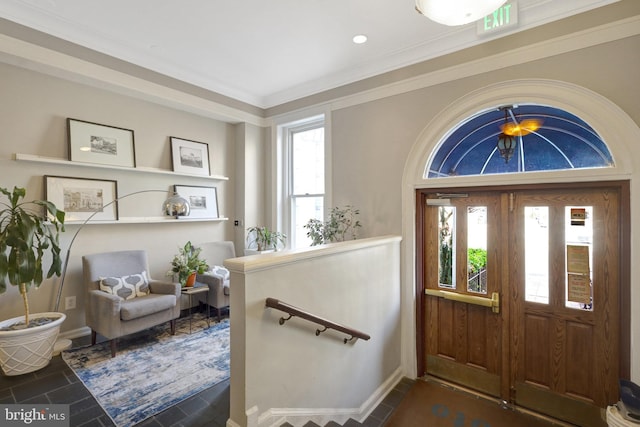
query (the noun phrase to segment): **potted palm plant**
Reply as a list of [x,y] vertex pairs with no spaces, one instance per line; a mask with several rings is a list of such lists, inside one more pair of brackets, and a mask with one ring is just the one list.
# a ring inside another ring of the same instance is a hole
[[[26,195],[25,188],[14,187],[13,192],[1,187],[0,192],[8,199],[8,203],[0,201],[0,293],[6,292],[6,281],[19,289],[25,315],[0,322],[0,365],[5,375],[17,375],[37,370],[45,366],[50,362],[54,346],[61,324],[67,317],[62,313],[45,312],[30,315],[28,293],[31,287],[39,287],[44,278],[44,264],[50,262],[45,278],[61,275],[62,261],[59,240],[59,233],[64,230],[64,212],[48,201],[36,200],[29,202],[23,200]],[[51,222],[46,221],[46,214],[51,218]],[[43,216],[42,207],[46,212]]]
[[178,254],[176,254],[171,262],[172,268],[167,272],[167,276],[177,276],[177,280],[181,283],[182,287],[189,287],[194,285],[196,274],[201,274],[207,271],[209,267],[206,261],[200,258],[201,248],[195,246],[189,241],[181,248],[179,248]]
[[245,255],[277,251],[278,249],[286,244],[286,235],[280,232],[271,230],[267,227],[263,226],[255,226],[247,229],[247,246],[245,250]]

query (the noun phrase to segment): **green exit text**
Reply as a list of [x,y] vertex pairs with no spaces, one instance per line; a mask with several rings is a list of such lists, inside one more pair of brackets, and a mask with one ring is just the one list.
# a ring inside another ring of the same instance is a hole
[[510,1],[494,11],[494,12],[486,16],[478,22],[477,30],[478,34],[482,34],[491,33],[511,27],[516,25],[518,18],[517,13],[518,9],[515,1]]

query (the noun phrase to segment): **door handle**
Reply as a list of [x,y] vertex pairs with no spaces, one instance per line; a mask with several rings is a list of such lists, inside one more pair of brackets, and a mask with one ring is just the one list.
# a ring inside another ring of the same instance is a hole
[[425,293],[426,295],[438,297],[446,299],[470,304],[483,306],[491,308],[493,313],[499,314],[500,310],[500,297],[498,292],[494,292],[491,294],[491,298],[487,298],[470,295],[435,289],[425,289]]

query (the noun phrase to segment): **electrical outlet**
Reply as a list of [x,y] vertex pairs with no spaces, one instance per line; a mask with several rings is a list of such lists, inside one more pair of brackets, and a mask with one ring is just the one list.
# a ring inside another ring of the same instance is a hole
[[65,310],[75,309],[76,307],[76,298],[75,296],[65,297]]

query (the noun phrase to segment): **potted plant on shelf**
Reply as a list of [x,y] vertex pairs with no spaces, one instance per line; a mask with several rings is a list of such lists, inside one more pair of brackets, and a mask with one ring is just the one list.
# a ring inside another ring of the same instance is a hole
[[[0,365],[5,375],[17,375],[34,371],[43,368],[50,362],[54,346],[61,324],[66,318],[65,314],[50,312],[30,314],[28,294],[31,287],[39,287],[44,278],[44,264],[50,262],[50,266],[46,275],[47,279],[61,274],[62,260],[58,234],[64,230],[64,212],[48,201],[36,200],[29,202],[23,201],[27,191],[23,188],[14,187],[12,192],[4,188],[0,188],[0,192],[8,199],[8,203],[0,202],[0,294],[6,291],[6,281],[19,288],[25,315],[0,322]],[[45,221],[48,214],[52,222]],[[44,216],[41,207],[46,211]]]
[[172,268],[167,272],[167,276],[176,276],[179,283],[184,287],[189,287],[193,286],[195,282],[196,274],[201,274],[207,271],[209,267],[205,260],[201,259],[200,256],[201,248],[195,246],[189,241],[181,248],[179,248],[179,253],[175,255],[171,262]]
[[271,230],[267,227],[263,226],[255,226],[247,229],[247,245],[245,251],[245,255],[248,255],[260,253],[273,252],[284,246],[286,243],[286,235],[280,232]]
[[361,227],[361,222],[356,218],[359,214],[359,210],[350,205],[347,205],[342,208],[336,207],[332,208],[330,215],[328,220],[323,222],[317,219],[310,219],[303,227],[308,229],[307,235],[311,240],[311,246],[327,243],[344,241],[348,238],[354,241],[357,237],[357,228]]

